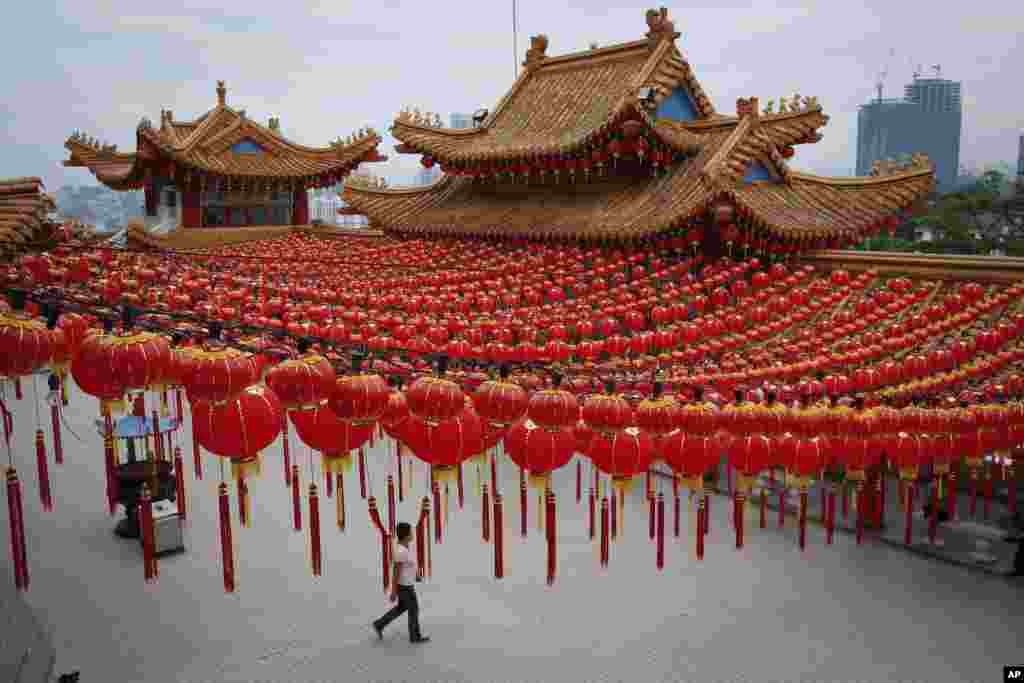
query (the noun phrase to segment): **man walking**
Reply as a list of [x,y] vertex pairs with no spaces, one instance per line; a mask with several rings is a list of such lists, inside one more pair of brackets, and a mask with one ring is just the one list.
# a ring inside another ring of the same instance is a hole
[[415,556],[409,548],[412,537],[412,529],[410,523],[400,522],[396,528],[397,539],[398,543],[394,556],[392,591],[390,597],[391,602],[397,601],[397,605],[372,624],[373,629],[381,639],[385,627],[407,611],[408,617],[410,642],[417,643],[429,642],[430,638],[421,634],[419,620],[419,607],[414,585],[417,580],[417,569]]

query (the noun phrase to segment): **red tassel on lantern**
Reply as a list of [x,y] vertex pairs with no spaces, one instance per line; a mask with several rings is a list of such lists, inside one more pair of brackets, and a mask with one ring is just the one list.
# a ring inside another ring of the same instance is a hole
[[144,569],[145,581],[149,583],[154,582],[158,577],[158,567],[155,549],[155,527],[152,504],[148,485],[143,484],[142,494],[139,505],[139,515],[141,526],[144,561]]
[[808,492],[807,485],[802,482],[800,490],[799,534],[799,547],[801,551],[805,549],[806,543],[806,530],[807,514]]
[[555,580],[557,567],[557,543],[556,520],[556,506],[554,493],[549,489],[546,493],[546,526],[548,551],[547,564],[547,586],[553,585]]
[[952,468],[947,476],[946,486],[945,490],[946,496],[946,501],[947,515],[950,521],[955,521],[958,511],[958,505],[957,494],[958,484],[957,480],[956,469]]
[[935,544],[938,524],[938,509],[939,505],[938,490],[938,481],[936,480],[931,489],[930,502],[930,510],[928,532],[929,542],[933,545]]
[[576,501],[578,505],[581,501],[582,489],[581,483],[582,477],[582,465],[580,460],[577,460],[576,477]]
[[367,499],[367,487],[366,472],[365,457],[363,449],[360,447],[358,457],[358,467],[360,483],[360,491],[362,499]]
[[382,550],[383,584],[384,591],[388,592],[390,585],[390,537],[381,520],[375,497],[371,495],[368,498],[368,510],[372,522],[380,534],[382,543]]
[[905,520],[904,541],[906,545],[910,545],[912,541],[913,512],[914,496],[914,486],[906,486],[905,495]]
[[592,542],[595,537],[596,496],[592,487],[589,491],[588,499],[588,520],[589,538]]
[[610,541],[616,541],[618,534],[618,514],[619,506],[616,493],[613,487],[610,502],[611,511],[610,509]]
[[843,485],[841,491],[841,509],[844,522],[848,521],[849,505],[848,486]]
[[53,506],[52,495],[49,478],[47,456],[43,431],[37,428],[35,440],[38,472],[40,501],[44,511],[51,511]]
[[387,479],[388,514],[388,531],[393,535],[395,534],[396,522],[396,512],[395,489],[393,477],[391,474],[388,474]]
[[678,488],[674,486],[674,508],[673,512],[674,518],[674,537],[679,538],[681,534],[681,503]]
[[767,525],[767,507],[766,503],[767,499],[767,490],[765,486],[762,486],[760,490],[759,511],[759,528],[765,529]]
[[322,575],[322,560],[320,534],[319,501],[316,484],[311,481],[309,489],[310,536],[311,550],[311,566],[313,576],[318,577]]
[[863,480],[858,480],[856,484],[856,504],[857,508],[856,513],[856,544],[861,545],[863,541],[864,529],[864,514],[866,505],[867,497],[865,493]]
[[828,495],[825,499],[825,503],[827,507],[825,511],[825,545],[830,546],[836,529],[836,494],[835,490],[829,486],[828,491]]
[[178,426],[182,425],[183,417],[183,398],[181,389],[175,389],[176,409],[176,418]]
[[649,518],[649,540],[655,540],[656,528],[656,501],[654,497],[648,496]]
[[398,477],[398,498],[399,502],[403,502],[404,498],[404,482],[401,452],[401,447],[399,443],[396,449],[396,462]]
[[119,491],[119,485],[115,462],[116,457],[113,438],[113,422],[109,411],[105,416],[104,454],[107,483],[108,508],[111,515],[115,514],[118,503]]
[[696,539],[696,556],[697,560],[702,560],[704,556],[704,537],[706,533],[706,526],[705,517],[707,513],[706,508],[707,497],[703,497],[698,501]]
[[503,507],[502,496],[495,493],[493,506],[494,524],[494,548],[495,578],[500,579],[504,577],[503,543]]
[[14,378],[15,398],[17,400],[22,400],[23,397],[21,381],[20,378]]
[[659,571],[664,568],[665,552],[665,520],[664,499],[663,494],[659,492],[657,495],[657,538],[656,561],[656,566]]
[[328,471],[325,475],[325,480],[326,496],[329,500],[333,494],[333,485],[334,479]]
[[484,483],[482,486],[481,526],[482,530],[482,539],[485,543],[490,541],[490,497],[488,484]]
[[[196,480],[203,480],[203,473],[201,453],[201,448],[199,444],[197,426],[193,419],[192,428],[193,452],[194,475]],[[232,588],[229,592],[233,592]]]
[[229,593],[234,593],[236,584],[235,579],[234,554],[231,526],[229,502],[226,483],[221,482],[218,489],[219,493],[219,510],[222,552],[222,560],[225,591]]
[[289,422],[287,415],[285,415],[283,423],[282,435],[283,441],[282,440],[284,471],[284,481],[287,489],[292,485],[292,468],[290,458],[290,445]]
[[54,445],[55,461],[57,465],[62,465],[64,461],[62,443],[62,438],[60,424],[60,407],[55,403],[51,408],[51,418],[52,436]]
[[250,514],[249,496],[246,481],[244,477],[239,476],[237,479],[238,505],[240,527],[245,528],[249,528],[251,523]]
[[182,522],[187,522],[187,509],[185,480],[183,466],[183,461],[180,447],[176,447],[174,451],[174,465],[176,489],[176,495],[177,509]]
[[498,495],[499,491],[497,485],[497,460],[496,455],[492,452],[490,457],[491,481],[491,490],[494,495]]
[[153,409],[152,413],[154,453],[158,461],[164,461],[164,453],[162,437],[160,430],[159,416],[157,411]]
[[528,520],[527,515],[528,502],[527,489],[522,468],[520,468],[520,507],[521,529],[521,538],[527,538],[527,524]]
[[302,530],[302,524],[299,483],[298,464],[292,466],[292,474],[291,478],[292,486],[293,510],[293,529],[298,532]]
[[708,536],[710,535],[710,512],[711,504],[710,489],[705,488],[704,493],[704,505],[703,528],[703,533]]
[[442,531],[441,496],[439,482],[433,480],[432,485],[434,524],[435,542],[439,544],[442,542]]
[[609,561],[610,550],[609,533],[609,504],[608,497],[604,495],[601,505],[601,528],[600,551],[600,567],[607,568]]
[[415,527],[417,560],[418,573],[422,579],[426,572],[426,549],[425,545],[426,541],[426,532],[425,528],[428,505],[428,499],[425,497],[422,504],[420,517]]
[[12,466],[8,468],[6,477],[8,506],[10,526],[10,538],[11,552],[14,568],[15,587],[19,591],[29,590],[29,575],[27,561],[23,515],[23,508],[20,493],[20,485],[15,468]]
[[461,462],[457,469],[457,489],[459,510],[463,509],[464,503],[464,492],[463,469]]
[[337,494],[336,499],[336,512],[337,526],[344,533],[346,526],[345,499],[343,474],[340,471],[335,474]]
[[744,484],[740,483],[734,490],[734,499],[733,520],[735,531],[735,540],[737,549],[742,549],[744,541],[744,528],[745,518],[744,509],[746,497],[742,489]]

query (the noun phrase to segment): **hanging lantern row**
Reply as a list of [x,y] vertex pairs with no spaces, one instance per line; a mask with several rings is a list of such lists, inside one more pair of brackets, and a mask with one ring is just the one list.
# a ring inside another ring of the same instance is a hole
[[[260,454],[273,443],[290,420],[303,442],[321,453],[325,472],[339,476],[349,471],[349,456],[372,438],[378,422],[416,456],[431,465],[435,542],[443,542],[442,514],[448,483],[459,480],[463,463],[500,442],[538,492],[538,520],[546,529],[548,583],[554,582],[557,565],[556,503],[550,482],[551,473],[565,466],[578,451],[612,481],[611,502],[601,495],[601,565],[608,565],[608,534],[623,529],[624,499],[633,480],[662,458],[694,493],[705,493],[699,510],[698,557],[702,556],[708,502],[704,479],[724,453],[741,477],[735,500],[739,511],[759,474],[781,467],[793,478],[801,494],[801,548],[805,542],[806,506],[810,483],[841,467],[853,481],[864,481],[866,472],[887,460],[897,466],[902,481],[914,481],[922,464],[932,462],[945,474],[956,459],[965,457],[975,479],[986,454],[1024,448],[1024,403],[989,403],[961,409],[889,408],[864,409],[810,404],[809,397],[849,393],[853,381],[839,376],[825,377],[820,390],[810,386],[800,407],[788,407],[769,398],[765,403],[738,402],[720,409],[700,400],[686,401],[661,396],[661,386],[654,387],[654,397],[634,405],[608,384],[606,393],[579,398],[558,386],[528,391],[505,373],[468,396],[457,383],[445,377],[447,363],[439,362],[436,374],[419,378],[404,392],[389,388],[383,378],[356,365],[353,374],[336,378],[328,359],[312,352],[270,367],[265,359],[221,344],[215,328],[205,344],[175,349],[160,335],[134,331],[131,316],[125,316],[121,330],[79,332],[78,318],[70,318],[62,330],[54,316],[45,324],[16,311],[0,319],[4,378],[16,379],[69,354],[71,373],[82,390],[97,397],[107,419],[134,393],[171,386],[184,387],[191,407],[195,443],[230,463],[242,526],[249,526],[252,516],[247,481],[261,473]],[[227,483],[223,475],[218,489],[225,589],[235,591],[237,580]],[[147,581],[157,577],[149,492],[140,501]],[[311,549],[314,576],[322,573],[317,485],[309,483]],[[16,529],[11,538],[17,586],[27,588],[27,563],[22,531]],[[659,532],[658,567],[663,567],[663,515],[663,501],[652,500],[652,537]],[[12,524],[21,523],[20,492],[15,472],[8,475]],[[385,573],[391,538],[370,495],[370,513],[381,534]],[[290,481],[296,530],[301,530],[298,465],[293,465]],[[1024,381],[1012,374],[1004,388],[1019,400]],[[523,479],[520,503],[522,533],[526,534],[527,488]],[[736,543],[743,546],[743,514],[736,514]],[[361,488],[365,491],[367,464],[359,457]],[[858,515],[870,506],[861,487]],[[907,292],[907,281],[895,279],[890,288]],[[990,350],[999,347],[998,336],[982,341]],[[1002,367],[1024,360],[1024,355],[1010,355]]]

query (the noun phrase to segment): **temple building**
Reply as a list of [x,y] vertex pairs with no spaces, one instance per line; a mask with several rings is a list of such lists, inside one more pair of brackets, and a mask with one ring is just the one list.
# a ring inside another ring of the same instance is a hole
[[162,111],[158,127],[144,117],[137,128],[137,145],[135,153],[123,153],[77,131],[64,142],[71,155],[63,166],[88,168],[101,183],[115,190],[145,190],[146,229],[162,229],[213,227],[307,225],[310,221],[307,189],[335,186],[361,163],[387,160],[376,149],[382,138],[370,127],[323,147],[307,147],[284,138],[280,131],[280,119],[272,116],[265,126],[247,117],[246,111],[227,106],[224,81],[217,81],[217,106],[192,121],[177,120],[171,110]]
[[647,34],[640,40],[557,56],[547,55],[548,37],[533,36],[520,76],[477,128],[464,129],[441,128],[439,117],[415,110],[401,112],[391,128],[401,153],[421,154],[424,167],[439,165],[446,175],[427,188],[403,189],[348,183],[342,198],[389,232],[410,235],[470,236],[620,242],[661,236],[712,251],[741,246],[759,253],[783,253],[851,245],[865,235],[892,227],[909,210],[918,206],[934,183],[933,165],[921,154],[902,164],[878,162],[869,177],[836,178],[795,171],[788,164],[796,145],[816,143],[828,118],[816,98],[794,95],[760,102],[756,96],[737,99],[735,115],[717,113],[677,43],[679,35],[665,9],[647,11]]

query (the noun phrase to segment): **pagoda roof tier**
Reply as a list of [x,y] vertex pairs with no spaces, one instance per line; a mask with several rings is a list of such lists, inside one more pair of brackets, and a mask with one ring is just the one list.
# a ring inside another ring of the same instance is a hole
[[534,36],[523,70],[508,92],[478,128],[450,129],[432,125],[429,115],[403,111],[394,122],[391,132],[402,144],[395,148],[400,152],[425,154],[441,162],[478,161],[520,158],[571,152],[582,147],[626,118],[644,113],[638,96],[642,87],[653,88],[653,104],[657,105],[681,85],[690,93],[697,120],[711,119],[718,116],[687,61],[674,43],[677,36],[667,18],[661,23],[648,21],[652,29],[646,39],[554,57],[546,56],[547,36]]
[[[695,137],[700,151],[690,160],[671,166],[664,175],[575,185],[484,185],[467,176],[446,176],[424,188],[390,190],[347,183],[343,199],[378,223],[392,230],[431,234],[630,239],[663,231],[727,198],[745,208],[770,233],[791,238],[833,237],[856,231],[920,200],[932,188],[934,172],[926,157],[918,156],[907,166],[888,165],[878,171],[884,175],[834,179],[790,170],[778,149],[813,137],[827,119],[818,107],[801,112],[762,117],[756,114],[756,99],[741,100],[742,117],[687,124],[658,120],[657,127],[665,136],[677,133]],[[746,180],[746,169],[758,162],[771,174],[769,180]]]
[[88,168],[103,183],[115,189],[134,189],[141,187],[148,164],[168,160],[182,167],[215,175],[247,178],[304,179],[313,180],[320,178],[326,183],[335,182],[361,163],[386,160],[376,151],[382,137],[369,127],[344,140],[339,139],[324,147],[307,147],[286,138],[280,133],[278,119],[272,118],[266,126],[247,117],[245,110],[236,110],[226,105],[223,82],[218,82],[218,105],[193,121],[174,120],[172,111],[162,111],[159,128],[144,117],[137,128],[137,152],[119,153],[115,146],[98,144],[94,139],[75,133],[64,142],[71,155],[63,166]]

